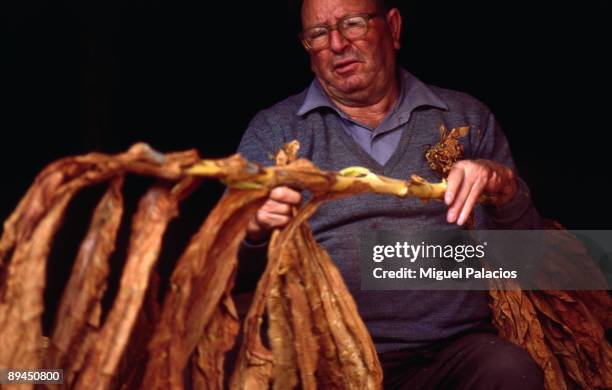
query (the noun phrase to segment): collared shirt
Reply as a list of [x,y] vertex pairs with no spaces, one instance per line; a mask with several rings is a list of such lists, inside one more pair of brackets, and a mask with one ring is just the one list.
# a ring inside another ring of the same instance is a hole
[[396,103],[379,126],[375,128],[371,128],[350,118],[332,102],[316,77],[309,88],[305,99],[297,114],[301,116],[312,110],[323,107],[332,108],[340,117],[344,130],[371,156],[381,165],[385,164],[398,146],[405,125],[409,120],[414,109],[421,106],[431,106],[443,109],[448,109],[446,103],[442,100],[426,85],[404,69],[400,69],[400,93]]

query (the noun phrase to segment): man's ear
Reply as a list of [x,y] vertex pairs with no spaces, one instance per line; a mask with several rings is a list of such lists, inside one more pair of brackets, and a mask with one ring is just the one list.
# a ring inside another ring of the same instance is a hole
[[390,29],[393,41],[394,49],[399,50],[401,46],[400,39],[401,35],[402,21],[400,13],[397,8],[393,8],[387,13],[386,18],[387,24]]

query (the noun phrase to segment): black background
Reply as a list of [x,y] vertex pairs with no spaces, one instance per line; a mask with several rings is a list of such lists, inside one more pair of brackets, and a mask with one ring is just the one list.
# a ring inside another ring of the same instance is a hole
[[[206,157],[221,157],[233,152],[250,118],[259,110],[306,87],[311,78],[307,57],[298,43],[292,18],[288,17],[286,1],[237,2],[89,1],[4,2],[0,9],[3,28],[0,73],[2,97],[2,191],[0,219],[6,218],[37,174],[48,162],[61,157],[95,150],[112,153],[122,151],[135,141],[145,141],[161,151],[196,148]],[[608,202],[608,144],[610,97],[610,1],[604,0],[567,1],[401,1],[404,25],[400,63],[425,82],[470,93],[490,106],[508,135],[520,172],[531,188],[540,213],[571,228],[610,228],[612,212]],[[216,200],[222,188],[216,185],[189,206],[206,210]]]

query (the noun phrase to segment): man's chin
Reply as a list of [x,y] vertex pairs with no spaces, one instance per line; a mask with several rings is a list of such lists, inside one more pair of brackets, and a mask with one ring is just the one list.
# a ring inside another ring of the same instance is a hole
[[356,93],[365,89],[366,85],[362,77],[355,75],[350,76],[339,79],[336,85],[336,89],[340,92],[344,94],[351,94]]

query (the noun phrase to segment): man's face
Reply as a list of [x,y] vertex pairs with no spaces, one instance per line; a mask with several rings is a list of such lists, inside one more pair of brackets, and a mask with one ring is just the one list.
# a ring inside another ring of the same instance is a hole
[[[401,22],[398,10],[394,9],[387,13],[369,20],[367,35],[359,39],[347,40],[336,30],[330,31],[329,46],[318,50],[310,49],[311,68],[329,95],[344,104],[357,106],[371,103],[370,99],[378,99],[395,81],[395,54],[399,46],[399,34]],[[302,25],[304,29],[319,25],[335,25],[342,18],[348,15],[379,12],[373,0],[305,0],[302,9]]]

